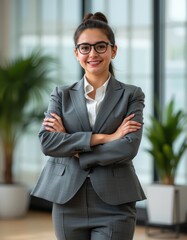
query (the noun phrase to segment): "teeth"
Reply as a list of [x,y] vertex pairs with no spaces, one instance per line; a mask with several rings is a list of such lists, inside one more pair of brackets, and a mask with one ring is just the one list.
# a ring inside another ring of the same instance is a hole
[[88,62],[91,64],[98,64],[99,62],[100,61],[96,61],[92,62]]

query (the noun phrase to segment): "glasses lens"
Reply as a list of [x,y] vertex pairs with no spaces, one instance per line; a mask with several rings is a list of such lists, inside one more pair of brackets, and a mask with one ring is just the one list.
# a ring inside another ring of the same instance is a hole
[[77,49],[78,48],[80,53],[82,54],[86,54],[85,55],[90,53],[92,46],[93,46],[95,51],[98,53],[105,53],[107,50],[107,46],[108,48],[109,43],[105,42],[99,42],[95,44],[93,44],[83,43],[79,45],[77,45]]
[[106,52],[108,44],[107,46],[107,43],[103,42],[99,43],[98,42],[95,46],[95,50],[99,53],[103,53]]
[[90,50],[91,46],[87,44],[82,44],[80,45],[79,46],[79,50],[82,54],[86,54],[90,52]]

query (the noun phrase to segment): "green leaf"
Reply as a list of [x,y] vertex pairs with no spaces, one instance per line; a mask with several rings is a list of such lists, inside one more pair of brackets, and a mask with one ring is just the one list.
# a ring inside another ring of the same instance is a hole
[[157,118],[153,116],[150,117],[150,126],[145,128],[145,134],[150,144],[150,148],[146,149],[152,156],[155,162],[156,168],[160,179],[167,176],[170,178],[175,175],[177,168],[181,158],[185,152],[187,148],[187,142],[186,138],[181,144],[181,136],[184,135],[187,122],[187,114],[181,110],[175,110],[174,98],[169,103],[163,110],[158,107],[158,102],[156,105],[157,114]]
[[[46,106],[44,95],[50,93],[53,81],[50,77],[50,73],[55,69],[57,65],[57,60],[47,55],[43,55],[40,50],[35,50],[26,57],[21,56],[17,58],[0,65],[0,136],[2,140],[4,148],[5,156],[7,156],[9,149],[5,146],[11,146],[14,148],[18,138],[28,127],[30,124],[39,119],[41,120],[43,115],[44,110]],[[10,155],[9,158],[10,161]]]

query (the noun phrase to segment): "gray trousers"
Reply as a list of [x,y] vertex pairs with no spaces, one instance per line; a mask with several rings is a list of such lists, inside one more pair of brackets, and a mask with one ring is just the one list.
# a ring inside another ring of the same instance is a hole
[[58,240],[132,240],[134,233],[136,221],[136,210],[134,202],[115,206],[114,205],[110,205],[102,201],[95,192],[88,177],[82,187],[74,197],[74,198],[65,204],[53,204],[52,218],[56,236]]

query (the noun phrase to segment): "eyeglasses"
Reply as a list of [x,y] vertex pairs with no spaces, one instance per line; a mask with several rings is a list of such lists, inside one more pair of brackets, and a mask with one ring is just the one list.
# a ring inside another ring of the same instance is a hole
[[101,42],[98,42],[94,44],[84,43],[78,44],[74,47],[77,49],[78,49],[81,54],[86,55],[90,53],[92,46],[93,46],[95,51],[100,54],[102,54],[106,52],[108,47],[108,45],[113,46],[115,46],[109,42],[99,41]]

